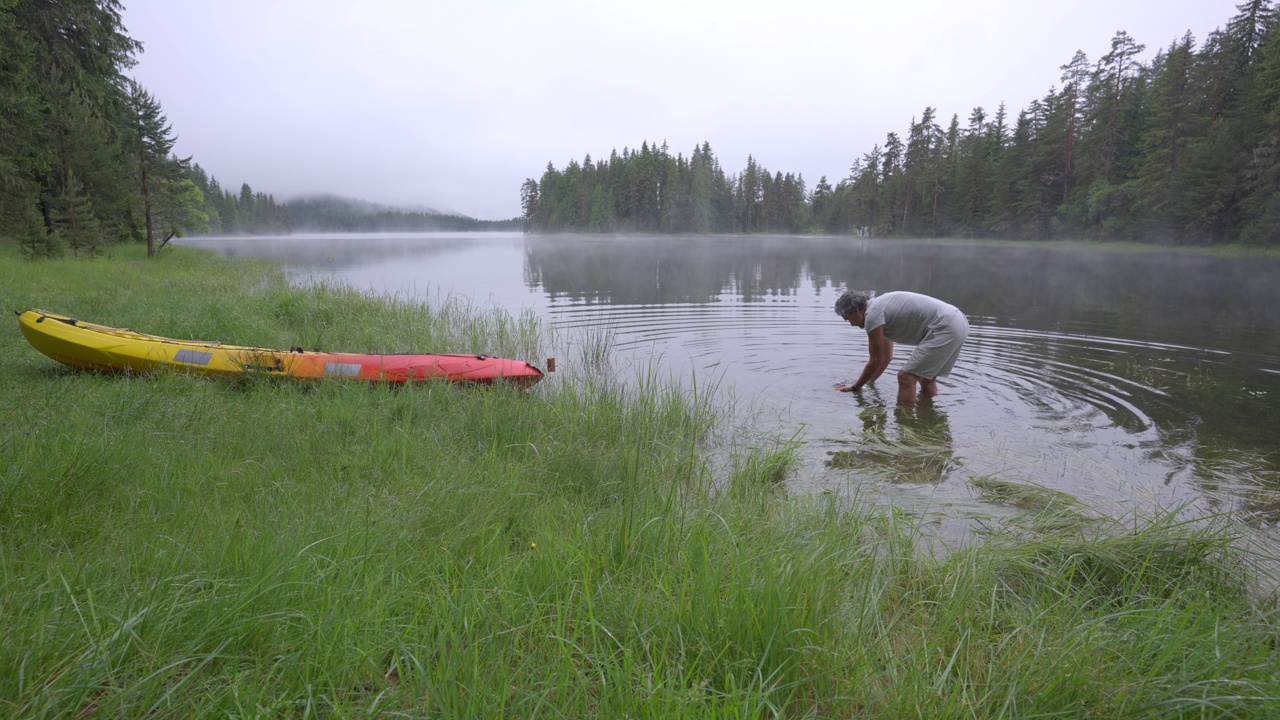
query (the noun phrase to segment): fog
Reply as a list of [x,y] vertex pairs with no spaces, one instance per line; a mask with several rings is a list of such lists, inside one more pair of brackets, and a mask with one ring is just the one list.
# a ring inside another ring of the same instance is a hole
[[934,106],[941,124],[980,105],[992,112],[1003,100],[1012,116],[1059,82],[1060,69],[1079,48],[1094,62],[1108,51],[1113,33],[1123,29],[1148,48],[1144,59],[1190,30],[1199,42],[1235,14],[1235,0],[1080,0],[1069,4],[995,0],[980,3],[918,2],[621,2],[457,3],[374,0],[358,3],[312,0],[251,1],[127,0],[124,19],[129,34],[146,45],[134,74],[161,102],[179,138],[175,151],[191,156],[227,187],[245,182],[282,200],[302,194],[331,193],[392,205],[424,206],[490,220],[519,216],[519,183],[546,168],[650,141],[688,155],[695,145],[708,140],[726,171],[739,172],[750,154],[771,171],[802,173],[810,189],[824,174],[833,183],[890,130],[901,134],[925,106]]

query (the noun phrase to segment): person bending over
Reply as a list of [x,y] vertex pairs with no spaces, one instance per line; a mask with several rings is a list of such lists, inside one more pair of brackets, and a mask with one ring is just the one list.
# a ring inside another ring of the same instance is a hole
[[919,397],[930,398],[938,393],[936,378],[949,374],[968,335],[969,325],[963,313],[955,307],[930,296],[910,292],[898,291],[877,295],[872,292],[850,290],[843,293],[835,303],[835,312],[852,325],[866,330],[869,344],[869,359],[857,381],[853,385],[837,384],[836,389],[845,392],[858,392],[866,385],[874,382],[884,371],[892,359],[894,344],[915,345],[914,350],[898,374],[898,404],[915,405],[919,386]]

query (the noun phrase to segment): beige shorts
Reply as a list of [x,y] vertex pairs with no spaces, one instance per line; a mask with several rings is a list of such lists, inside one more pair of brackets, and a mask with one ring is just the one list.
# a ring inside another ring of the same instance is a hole
[[930,331],[909,357],[902,369],[911,374],[927,379],[948,376],[953,368],[969,332],[969,325],[964,315],[957,311],[947,323]]

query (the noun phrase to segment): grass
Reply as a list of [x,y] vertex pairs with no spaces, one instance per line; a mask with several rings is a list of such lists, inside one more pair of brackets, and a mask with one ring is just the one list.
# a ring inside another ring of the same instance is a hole
[[927,553],[909,517],[781,491],[797,441],[763,442],[735,453],[727,470],[709,462],[706,443],[717,421],[709,401],[652,380],[623,388],[598,370],[607,350],[576,339],[580,361],[532,317],[515,317],[454,301],[430,306],[372,297],[340,287],[291,288],[276,268],[176,249],[151,262],[130,246],[105,259],[28,263],[0,245],[0,297],[13,309],[37,307],[164,335],[273,346],[485,352],[531,359],[559,354],[563,370],[529,392],[432,384],[398,388],[342,382],[220,382],[171,373],[125,377],[67,371],[28,347],[13,324],[0,338],[0,711],[11,717],[1060,717],[1270,717],[1280,712],[1280,668],[1275,608],[1226,520],[1186,524],[1171,515],[1140,520],[994,528],[984,541],[937,558]]
[[895,433],[888,430],[889,409],[873,405],[859,413],[864,426],[862,436],[853,450],[829,451],[826,467],[850,470],[867,470],[878,475],[888,474],[889,481],[900,484],[937,484],[946,480],[948,474],[957,467],[949,425],[942,416],[924,406],[913,412],[897,410],[897,425]]
[[970,478],[970,484],[990,501],[1040,513],[1047,513],[1073,509],[1079,502],[1073,497],[1066,493],[1034,483],[1026,482],[1017,483],[995,477],[982,476]]

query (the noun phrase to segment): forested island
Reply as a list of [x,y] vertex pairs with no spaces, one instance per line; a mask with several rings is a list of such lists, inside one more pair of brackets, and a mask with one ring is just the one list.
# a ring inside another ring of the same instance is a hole
[[888,237],[955,237],[1029,240],[1088,239],[1198,245],[1237,243],[1273,245],[1280,241],[1280,19],[1271,0],[1248,0],[1227,23],[1198,45],[1190,33],[1170,43],[1145,64],[1135,58],[1146,49],[1124,30],[1114,35],[1109,52],[1094,62],[1079,51],[1064,65],[1057,85],[1012,117],[1003,104],[993,112],[977,106],[963,123],[957,114],[942,122],[935,108],[927,106],[902,135],[893,132],[852,163],[848,176],[833,184],[824,176],[810,190],[801,174],[770,171],[751,156],[741,173],[726,173],[707,142],[687,156],[647,142],[600,160],[572,160],[561,170],[549,164],[539,180],[527,179],[520,190],[526,228],[530,232],[825,233]]

